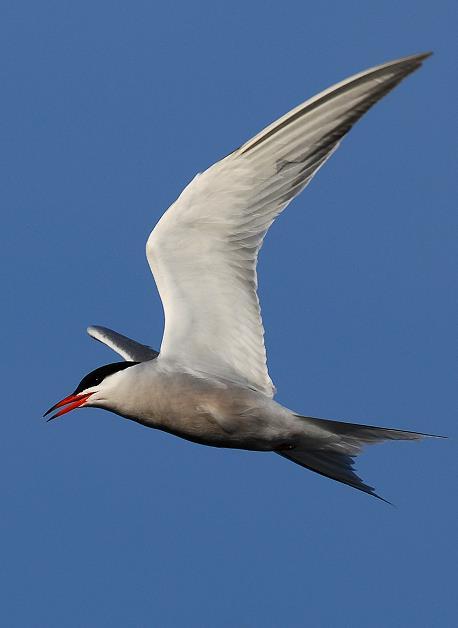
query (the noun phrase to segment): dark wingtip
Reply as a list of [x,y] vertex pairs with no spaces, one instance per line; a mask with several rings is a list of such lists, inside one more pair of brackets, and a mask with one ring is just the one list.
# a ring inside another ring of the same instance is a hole
[[407,61],[405,62],[411,61],[419,63],[421,63],[428,58],[433,55],[433,51],[427,51],[425,52],[419,53],[405,57],[400,59],[400,61]]
[[420,53],[415,56],[418,58],[418,60],[422,61],[428,58],[433,55],[433,51],[425,51],[427,52]]
[[429,52],[420,53],[403,57],[393,62],[393,66],[398,66],[402,74],[406,76],[411,73],[414,72],[420,68],[425,60],[430,57],[434,53],[431,51],[427,51]]

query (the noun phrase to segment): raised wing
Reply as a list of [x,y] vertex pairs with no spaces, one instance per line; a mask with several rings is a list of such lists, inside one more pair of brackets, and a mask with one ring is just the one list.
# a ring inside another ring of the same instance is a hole
[[142,362],[154,359],[160,354],[150,347],[139,343],[125,336],[107,328],[100,326],[89,326],[86,331],[92,338],[106,345],[120,355],[127,361]]
[[428,53],[403,58],[360,73],[330,88],[283,116],[237,150],[194,179],[162,217],[148,239],[147,256],[164,306],[165,324],[160,359],[171,359],[191,368],[237,381],[273,397],[274,389],[268,374],[257,290],[256,266],[258,253],[267,230],[275,218],[306,185],[335,149],[342,138],[365,112],[404,78],[420,66]]

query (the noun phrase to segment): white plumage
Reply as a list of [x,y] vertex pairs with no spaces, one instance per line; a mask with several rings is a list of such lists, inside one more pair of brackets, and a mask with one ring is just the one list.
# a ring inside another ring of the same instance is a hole
[[274,452],[307,468],[371,494],[375,495],[373,488],[363,483],[353,470],[353,460],[363,445],[390,439],[417,440],[421,434],[300,416],[272,400],[275,390],[267,370],[263,329],[257,292],[257,257],[266,232],[276,217],[307,184],[332,153],[355,122],[376,102],[419,66],[428,53],[403,58],[360,73],[326,90],[285,115],[225,158],[194,178],[159,221],[147,241],[147,255],[163,304],[165,319],[164,334],[160,352],[103,327],[88,327],[91,336],[107,345],[128,361],[104,366],[87,375],[72,394],[50,409],[64,407],[53,418],[77,407],[93,406],[104,408],[128,418],[202,444]]
[[274,388],[268,373],[257,289],[256,265],[258,253],[268,228],[279,213],[300,193],[338,145],[339,141],[365,111],[419,65],[426,55],[416,55],[385,64],[358,74],[328,89],[299,106],[269,126],[241,147],[203,173],[196,176],[162,217],[148,239],[147,256],[164,306],[165,328],[159,359],[173,358],[196,369],[226,377],[273,397]]

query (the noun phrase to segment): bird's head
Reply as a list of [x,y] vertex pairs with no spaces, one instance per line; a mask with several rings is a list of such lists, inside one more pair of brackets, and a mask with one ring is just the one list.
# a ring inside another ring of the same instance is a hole
[[108,391],[115,383],[115,374],[131,366],[138,364],[138,362],[126,361],[105,365],[94,370],[85,376],[78,385],[74,392],[63,399],[50,408],[43,416],[46,416],[59,408],[63,408],[47,420],[49,421],[69,412],[77,408],[91,406],[100,406],[109,398]]

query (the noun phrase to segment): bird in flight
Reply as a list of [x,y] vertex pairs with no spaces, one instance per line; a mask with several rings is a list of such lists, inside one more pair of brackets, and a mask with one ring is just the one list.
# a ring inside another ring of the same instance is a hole
[[88,327],[89,334],[119,354],[124,360],[98,368],[84,377],[73,393],[54,405],[46,414],[57,411],[48,421],[77,408],[92,407],[102,408],[147,426],[165,431],[193,442],[211,446],[273,452],[308,469],[380,498],[354,471],[354,459],[364,446],[388,440],[419,440],[425,434],[302,416],[274,401],[275,389],[267,371],[263,328],[257,291],[257,257],[266,233],[275,219],[308,184],[318,170],[334,152],[342,139],[363,114],[411,73],[418,69],[430,52],[402,58],[359,73],[331,87],[292,110],[223,159],[195,177],[161,218],[148,238],[146,249],[148,261],[162,301],[165,317],[164,334],[159,352],[104,327]]

